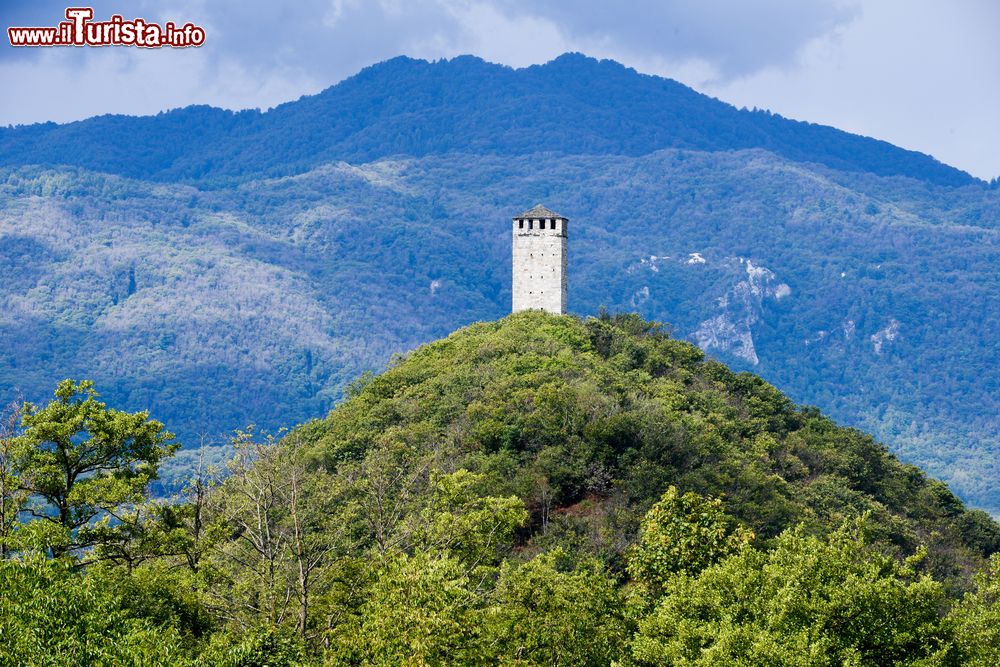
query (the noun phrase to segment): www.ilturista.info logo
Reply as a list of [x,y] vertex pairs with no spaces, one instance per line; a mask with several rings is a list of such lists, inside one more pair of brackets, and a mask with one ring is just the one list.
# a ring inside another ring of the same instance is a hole
[[7,31],[11,46],[17,47],[62,46],[133,46],[147,48],[170,47],[174,48],[199,47],[204,43],[206,35],[204,28],[190,23],[179,26],[169,21],[162,25],[139,18],[126,20],[120,15],[114,15],[107,21],[92,21],[94,13],[91,7],[70,7],[65,10],[66,20],[53,27],[9,27]]

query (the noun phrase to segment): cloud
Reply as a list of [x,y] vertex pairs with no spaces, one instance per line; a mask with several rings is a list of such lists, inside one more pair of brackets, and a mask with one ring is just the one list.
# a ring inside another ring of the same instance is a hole
[[[0,123],[23,123],[47,120],[66,121],[101,113],[154,113],[162,109],[202,103],[231,108],[267,107],[320,90],[373,63],[404,53],[433,58],[473,51],[475,44],[462,38],[466,32],[449,3],[433,2],[420,5],[394,0],[299,0],[293,3],[249,2],[242,0],[174,0],[170,2],[139,0],[131,2],[93,2],[96,19],[105,19],[114,13],[161,22],[193,22],[206,28],[207,38],[202,48],[145,50],[122,47],[94,48],[0,49],[0,85],[15,93],[0,98]],[[4,17],[9,25],[55,25],[62,18],[65,4],[41,0]]]
[[599,0],[530,0],[498,0],[498,7],[513,15],[531,15],[552,21],[566,35],[604,49],[650,61],[671,62],[700,62],[712,70],[716,77],[725,79],[746,74],[767,66],[779,66],[792,62],[802,47],[810,41],[852,21],[858,15],[859,3],[852,0],[824,0],[805,2],[797,0],[704,0],[697,2],[682,0],[636,0],[628,3]]
[[1000,5],[992,0],[958,0],[947,4],[931,0],[880,0],[867,3],[853,22],[807,43],[790,65],[765,67],[736,79],[702,85],[703,91],[741,106],[768,108],[794,118],[832,125],[853,132],[883,139],[903,147],[924,152],[987,180],[1000,174],[1000,124],[995,121],[1000,102],[1000,46],[995,33],[1000,23]]
[[[0,122],[64,121],[104,112],[147,113],[198,102],[233,108],[266,107],[322,89],[372,63],[401,54],[432,59],[470,53],[515,67],[544,62],[570,49],[615,58],[641,69],[701,81],[736,75],[788,59],[804,42],[848,15],[840,0],[814,3],[726,0],[697,3],[639,0],[632,4],[597,1],[529,3],[519,0],[299,0],[289,3],[239,0],[94,0],[95,20],[117,14],[157,21],[193,22],[206,28],[207,43],[195,52],[163,50],[154,52],[125,48],[0,49],[0,80],[7,90],[32,90],[32,94],[0,100]],[[7,25],[54,25],[62,19],[66,3],[43,0],[27,3],[2,0]],[[754,37],[758,29],[771,31],[764,41]]]

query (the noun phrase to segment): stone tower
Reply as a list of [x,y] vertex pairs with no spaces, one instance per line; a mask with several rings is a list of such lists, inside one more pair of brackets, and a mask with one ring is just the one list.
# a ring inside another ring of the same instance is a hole
[[513,218],[513,259],[512,312],[533,309],[538,309],[557,314],[565,314],[567,302],[567,233],[568,219],[538,204],[533,208]]

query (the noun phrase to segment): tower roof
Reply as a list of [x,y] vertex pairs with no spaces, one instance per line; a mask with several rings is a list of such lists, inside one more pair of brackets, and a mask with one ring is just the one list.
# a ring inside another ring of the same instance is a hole
[[534,207],[513,218],[514,220],[523,219],[560,219],[567,220],[566,217],[552,211],[541,204],[536,204]]

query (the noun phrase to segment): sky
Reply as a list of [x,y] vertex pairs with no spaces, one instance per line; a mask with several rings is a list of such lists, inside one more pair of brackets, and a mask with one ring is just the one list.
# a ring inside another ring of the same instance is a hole
[[[231,108],[265,108],[319,91],[374,63],[399,55],[433,60],[471,54],[516,68],[546,62],[568,50],[616,60],[639,71],[673,78],[736,106],[765,108],[792,118],[826,124],[924,152],[987,180],[1000,174],[1000,1],[987,0],[537,0],[187,0],[92,0],[97,20],[117,14],[160,22],[195,23],[206,28],[206,43],[198,49],[142,49],[126,47],[12,49],[3,34],[0,64],[0,125],[49,121],[65,122],[105,113],[150,114],[195,103]],[[49,0],[0,0],[0,24],[8,26],[57,25],[67,5]]]

